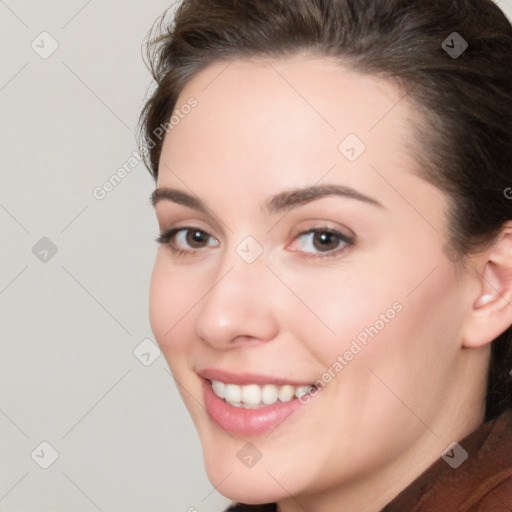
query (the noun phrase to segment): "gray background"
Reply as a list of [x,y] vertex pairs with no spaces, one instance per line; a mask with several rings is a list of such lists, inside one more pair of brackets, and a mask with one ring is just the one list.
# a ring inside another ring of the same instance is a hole
[[[139,2],[116,0],[0,0],[0,129],[2,177],[0,192],[0,227],[3,245],[0,254],[0,440],[0,512],[119,511],[219,512],[230,502],[216,492],[204,474],[199,440],[163,359],[154,343],[148,316],[148,293],[158,228],[148,197],[155,185],[142,163],[128,162],[136,148],[134,130],[150,79],[141,57],[141,44],[155,18],[172,2],[165,0]],[[125,164],[132,171],[100,201],[92,194]],[[499,5],[512,18],[512,0],[500,0]],[[48,56],[55,43],[59,48]]]

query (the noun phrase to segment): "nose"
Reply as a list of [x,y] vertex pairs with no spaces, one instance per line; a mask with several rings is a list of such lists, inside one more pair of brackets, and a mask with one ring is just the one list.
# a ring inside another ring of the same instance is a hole
[[195,326],[197,336],[214,348],[221,349],[231,348],[245,344],[269,341],[276,337],[278,330],[278,322],[276,316],[276,309],[272,305],[272,287],[276,285],[271,279],[272,275],[262,261],[250,264],[243,261],[230,260],[216,275],[204,297],[198,305],[198,309]]

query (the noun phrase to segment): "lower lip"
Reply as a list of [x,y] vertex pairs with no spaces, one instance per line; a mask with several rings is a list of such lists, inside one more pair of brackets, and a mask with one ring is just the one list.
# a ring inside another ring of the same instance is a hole
[[207,412],[211,420],[219,427],[228,432],[245,436],[252,436],[269,432],[274,430],[302,406],[301,402],[296,398],[288,402],[280,402],[257,409],[246,409],[242,407],[236,407],[229,404],[215,395],[210,381],[203,379],[203,385],[205,404]]

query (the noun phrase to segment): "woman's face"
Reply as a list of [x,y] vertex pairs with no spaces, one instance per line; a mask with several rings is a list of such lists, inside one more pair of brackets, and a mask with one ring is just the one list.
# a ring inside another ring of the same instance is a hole
[[[150,310],[152,328],[199,434],[209,478],[223,495],[249,503],[284,500],[293,495],[298,501],[336,489],[363,487],[365,499],[375,503],[416,470],[414,460],[425,460],[434,449],[436,459],[452,439],[445,435],[459,397],[461,373],[461,328],[468,302],[464,284],[456,280],[446,245],[446,195],[414,174],[414,162],[405,149],[412,136],[408,119],[413,115],[406,97],[390,83],[353,72],[327,59],[298,57],[288,60],[219,62],[196,75],[181,93],[176,109],[188,103],[195,107],[181,109],[163,143],[157,188],[169,190],[154,197],[161,234],[174,230],[159,247],[151,283]],[[299,399],[291,397],[301,387],[316,384],[316,389]]]

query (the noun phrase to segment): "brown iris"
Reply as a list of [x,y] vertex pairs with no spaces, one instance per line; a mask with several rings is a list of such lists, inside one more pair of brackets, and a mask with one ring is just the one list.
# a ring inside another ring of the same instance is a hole
[[188,229],[186,235],[186,243],[192,248],[198,249],[203,247],[207,244],[209,235],[202,231],[198,230],[194,230]]
[[338,235],[334,233],[326,231],[316,232],[313,237],[313,244],[315,248],[320,251],[331,251],[337,249],[340,243],[340,239]]

